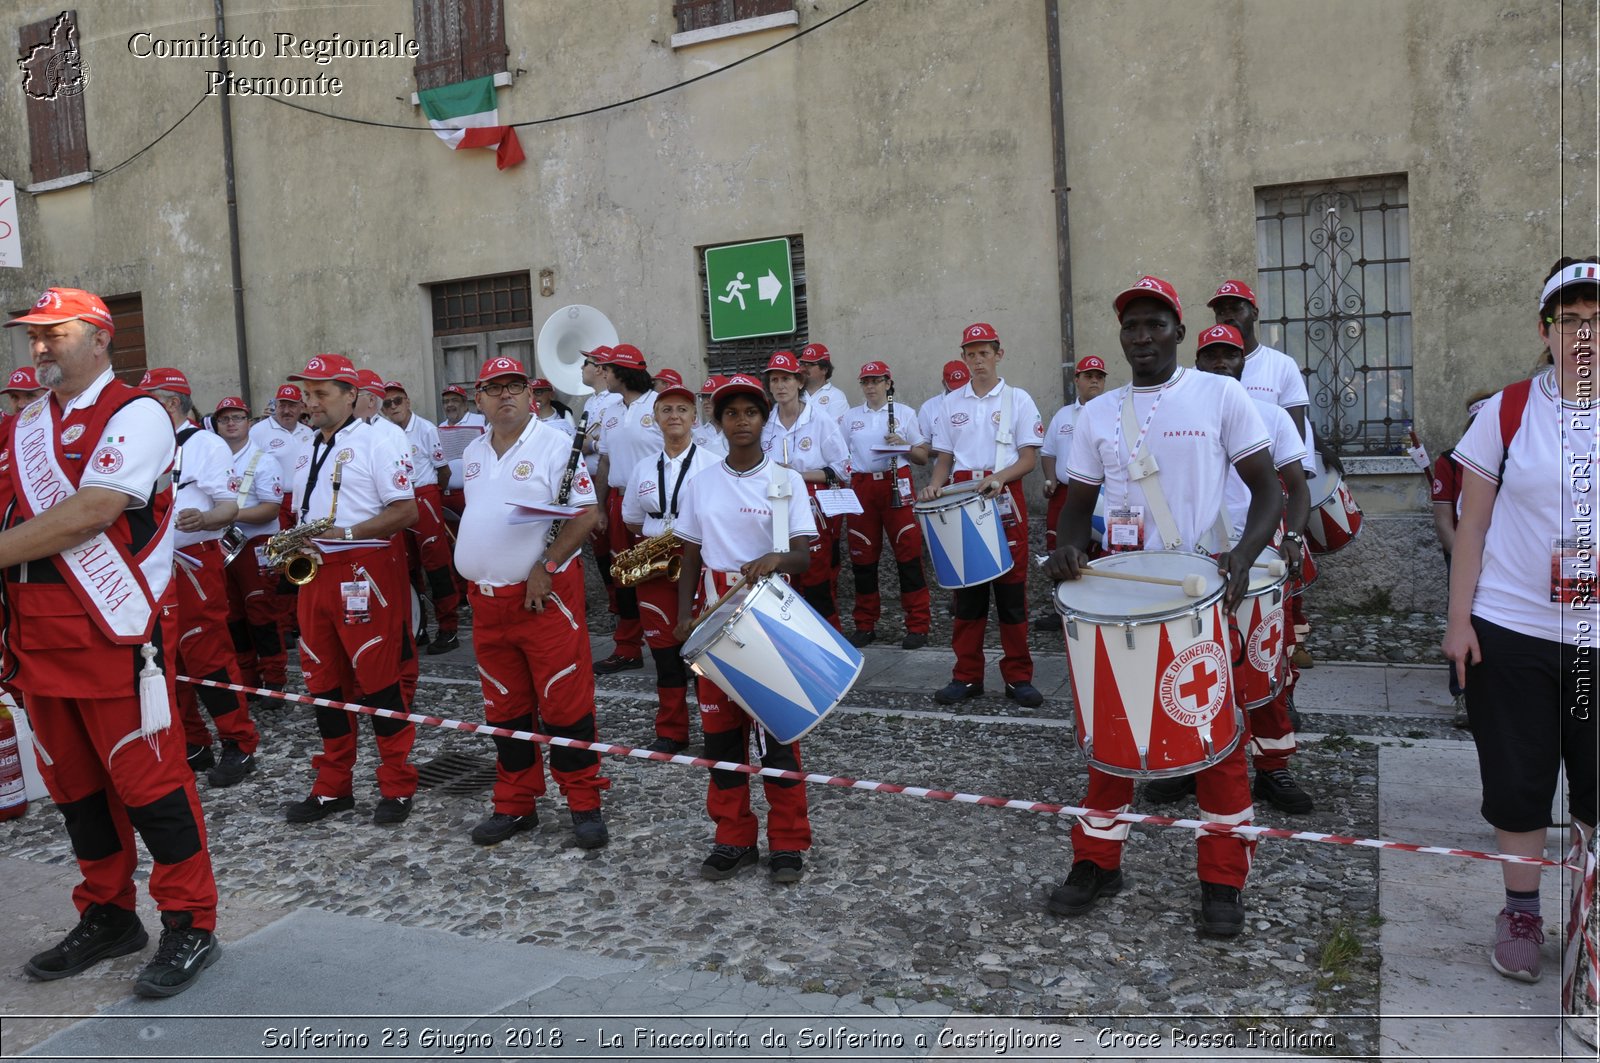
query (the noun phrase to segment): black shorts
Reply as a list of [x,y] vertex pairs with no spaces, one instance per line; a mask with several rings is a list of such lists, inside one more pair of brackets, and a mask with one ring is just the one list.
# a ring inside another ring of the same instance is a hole
[[1548,828],[1560,764],[1566,765],[1571,815],[1589,826],[1595,825],[1597,801],[1596,651],[1521,634],[1474,616],[1472,620],[1483,660],[1467,669],[1466,704],[1478,755],[1483,794],[1481,814],[1496,829],[1522,834]]

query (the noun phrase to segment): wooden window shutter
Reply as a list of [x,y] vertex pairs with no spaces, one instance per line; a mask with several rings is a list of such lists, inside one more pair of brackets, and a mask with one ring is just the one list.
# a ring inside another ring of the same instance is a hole
[[506,43],[503,0],[413,0],[416,35],[419,47],[419,59],[414,71],[418,90],[434,88],[505,71],[508,48]]
[[462,17],[461,39],[463,77],[470,80],[506,71],[508,50],[505,35],[503,0],[461,0],[460,9]]
[[[82,74],[76,65],[35,71],[35,77],[45,79],[46,91],[55,90],[55,99],[38,99],[33,93],[25,96],[30,144],[30,167],[34,181],[38,182],[89,171],[90,162],[82,87],[61,89],[63,80],[69,84]],[[69,11],[20,28],[21,59],[26,59],[36,46],[49,44],[59,19],[64,19],[63,34],[69,33],[75,45],[77,38],[76,11]]]

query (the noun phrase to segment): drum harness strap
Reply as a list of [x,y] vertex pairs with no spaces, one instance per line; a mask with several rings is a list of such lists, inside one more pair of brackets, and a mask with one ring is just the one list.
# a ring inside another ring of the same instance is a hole
[[244,472],[239,489],[236,496],[236,504],[242,508],[250,496],[256,471],[257,465],[264,453],[260,448],[256,448]]
[[[1121,415],[1121,427],[1124,438],[1131,440],[1130,449],[1129,478],[1140,486],[1162,539],[1164,548],[1168,550],[1182,550],[1183,544],[1160,483],[1159,469],[1146,443],[1149,425],[1148,419],[1143,432],[1139,430],[1134,413],[1132,384],[1124,392]],[[1161,400],[1158,394],[1156,404]]]
[[[1006,461],[1007,450],[1012,450],[1013,455],[1019,453],[1013,448],[1014,440],[1013,426],[1014,418],[1014,408],[1009,396],[1009,386],[1001,382],[996,393],[999,402],[995,452],[992,461],[992,468],[976,478],[982,479],[984,475],[992,475],[1013,462]],[[1002,513],[1003,520],[1004,504],[999,494],[995,500],[996,511]],[[1002,484],[1000,495],[1009,494],[1008,485]]]
[[[792,493],[787,474],[787,467],[769,460],[769,482],[767,494],[772,514],[772,547],[774,552],[786,552],[789,547],[789,516],[788,501]],[[755,760],[761,760],[766,756],[765,726],[757,721],[751,730],[755,745]],[[757,593],[758,588],[752,587],[750,593]],[[785,445],[787,454],[787,439]]]

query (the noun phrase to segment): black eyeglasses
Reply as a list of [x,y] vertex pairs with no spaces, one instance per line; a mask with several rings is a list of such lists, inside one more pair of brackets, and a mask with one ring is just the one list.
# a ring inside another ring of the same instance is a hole
[[504,394],[517,395],[524,393],[527,389],[527,382],[518,380],[502,383],[495,382],[479,385],[477,389],[480,393],[492,398],[497,398]]
[[382,403],[383,409],[396,409],[401,407],[406,400],[403,398],[396,398],[392,399],[385,399]]

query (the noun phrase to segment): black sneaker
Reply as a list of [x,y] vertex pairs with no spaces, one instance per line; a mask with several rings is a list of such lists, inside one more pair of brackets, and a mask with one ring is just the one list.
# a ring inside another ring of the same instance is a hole
[[220,762],[206,774],[211,787],[224,788],[236,785],[255,770],[255,761],[252,753],[243,753],[232,740],[224,740],[222,744],[222,756]]
[[907,632],[901,641],[900,648],[904,650],[915,650],[925,647],[928,642],[928,634],[924,632]]
[[689,743],[685,741],[679,741],[664,737],[658,737],[645,748],[651,752],[670,754],[677,754],[688,748]]
[[601,809],[593,809],[581,811],[573,810],[570,814],[576,843],[579,848],[588,849],[596,849],[606,846],[610,838]]
[[155,956],[142,970],[135,984],[135,992],[142,997],[153,998],[171,997],[185,991],[195,982],[201,971],[213,964],[220,955],[220,946],[213,933],[192,928],[192,913],[185,911],[162,912],[163,930]]
[[614,654],[609,657],[593,664],[593,672],[598,675],[608,675],[627,670],[643,669],[643,660],[638,657],[629,657],[618,654]]
[[719,843],[714,845],[710,853],[700,866],[701,877],[708,880],[717,881],[728,879],[739,873],[744,868],[758,863],[758,852],[755,846],[738,846]]
[[1253,796],[1264,800],[1283,812],[1291,814],[1303,814],[1314,810],[1313,798],[1303,790],[1287,770],[1256,771],[1252,789]]
[[776,884],[790,884],[798,882],[803,874],[803,858],[801,852],[788,850],[772,851],[768,860],[769,880]]
[[1061,633],[1063,625],[1060,616],[1053,613],[1036,617],[1031,623],[1032,629],[1036,631]]
[[373,822],[377,825],[389,826],[401,824],[409,817],[412,807],[412,797],[385,797],[380,799],[374,811]]
[[858,630],[847,638],[851,645],[858,648],[862,648],[876,641],[876,632],[872,629],[866,629],[864,630]]
[[420,650],[428,647],[430,643],[430,636],[429,631],[425,626],[416,632],[414,638],[415,647]]
[[1240,933],[1244,924],[1245,914],[1240,890],[1234,887],[1203,881],[1201,887],[1200,927],[1202,932],[1213,936],[1232,937]]
[[933,694],[935,701],[944,704],[954,704],[966,699],[981,696],[984,691],[982,681],[970,683],[955,680]]
[[483,846],[496,845],[517,833],[533,829],[538,825],[537,809],[527,815],[517,816],[499,812],[495,812],[474,827],[470,835],[472,843]]
[[85,910],[77,925],[56,945],[33,956],[24,966],[25,973],[38,980],[55,980],[75,974],[103,960],[138,952],[148,943],[148,936],[136,913],[130,910],[110,905],[91,903]]
[[1191,774],[1170,778],[1152,780],[1144,785],[1140,793],[1141,801],[1150,804],[1161,805],[1179,802],[1196,793],[1196,785],[1195,776]]
[[1005,696],[1014,701],[1021,707],[1031,708],[1042,706],[1043,696],[1031,683],[1022,682],[1014,684],[1008,682],[1005,687]]
[[428,655],[440,655],[458,649],[460,645],[458,634],[452,633],[447,635],[441,634],[435,637],[427,648]]
[[1078,916],[1090,910],[1099,896],[1116,894],[1123,888],[1124,878],[1120,869],[1108,871],[1088,860],[1080,860],[1074,863],[1064,883],[1051,892],[1048,908],[1051,913],[1067,916]]
[[353,796],[335,797],[325,797],[312,794],[302,801],[285,805],[285,820],[290,823],[309,823],[316,822],[336,812],[353,809],[355,804]]
[[216,762],[212,748],[208,745],[187,744],[187,759],[189,767],[196,775],[213,767]]

